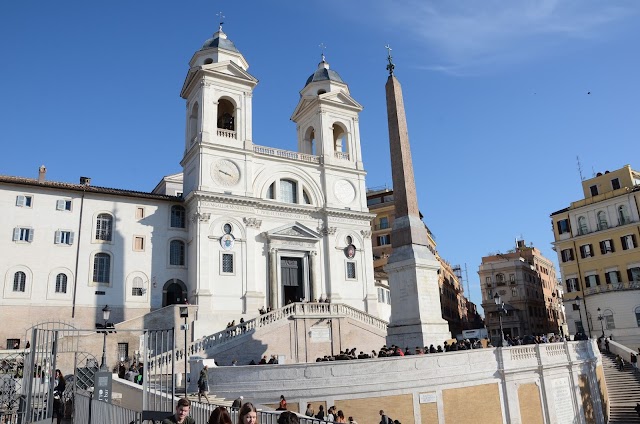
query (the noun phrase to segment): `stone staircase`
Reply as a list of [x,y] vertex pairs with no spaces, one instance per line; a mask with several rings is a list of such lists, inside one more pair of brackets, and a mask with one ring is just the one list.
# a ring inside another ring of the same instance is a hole
[[640,423],[640,418],[634,409],[637,402],[640,402],[640,372],[634,372],[629,362],[625,360],[625,366],[623,371],[619,371],[615,362],[615,355],[612,354],[602,353],[602,361],[609,398],[610,406],[610,415],[609,424],[615,424]]
[[[344,316],[364,324],[378,328],[386,333],[388,324],[386,321],[361,311],[349,305],[336,303],[293,303],[252,319],[199,339],[188,344],[186,354],[190,356],[196,355],[209,356],[230,343],[237,341],[241,338],[248,338],[260,329],[277,325],[293,316],[300,317],[311,317],[326,318]],[[183,360],[185,352],[183,348],[175,351],[166,352],[150,358],[149,363],[152,369],[156,364],[171,360],[171,356],[178,361]]]

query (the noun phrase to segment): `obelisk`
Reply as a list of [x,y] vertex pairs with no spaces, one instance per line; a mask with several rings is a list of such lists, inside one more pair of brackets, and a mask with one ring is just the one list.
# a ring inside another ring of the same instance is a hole
[[412,349],[419,346],[439,345],[451,337],[447,322],[442,318],[438,278],[439,262],[428,247],[427,231],[424,223],[420,219],[408,133],[401,87],[393,72],[394,68],[389,46],[387,46],[389,75],[386,85],[386,95],[395,214],[391,235],[392,252],[384,269],[388,275],[391,297],[391,314],[387,337],[387,345],[395,345]]

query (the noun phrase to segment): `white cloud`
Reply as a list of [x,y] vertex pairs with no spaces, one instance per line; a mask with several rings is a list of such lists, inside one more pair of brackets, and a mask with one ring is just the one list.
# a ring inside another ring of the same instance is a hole
[[638,13],[640,9],[640,2],[633,0],[402,0],[393,2],[393,7],[385,10],[385,14],[397,31],[410,34],[437,54],[438,63],[422,66],[426,69],[452,73],[461,73],[490,63],[494,66],[503,63],[519,62],[553,47],[561,40],[600,38],[611,25]]

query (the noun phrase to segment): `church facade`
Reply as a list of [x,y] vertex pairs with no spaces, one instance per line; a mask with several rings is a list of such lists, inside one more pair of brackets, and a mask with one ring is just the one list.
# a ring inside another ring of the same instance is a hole
[[257,316],[259,308],[278,308],[290,302],[322,300],[345,303],[377,317],[377,297],[374,285],[371,232],[360,143],[358,115],[362,108],[351,96],[348,87],[323,58],[300,92],[300,100],[291,117],[297,129],[297,152],[253,144],[252,127],[252,94],[258,80],[249,73],[246,59],[220,28],[193,56],[181,93],[186,103],[184,154],[181,161],[182,172],[164,177],[151,193],[96,187],[85,178],[78,184],[47,181],[44,166],[36,179],[0,175],[0,204],[7,217],[0,224],[5,237],[0,242],[4,254],[0,261],[0,274],[4,277],[0,319],[15,317],[15,327],[0,329],[0,344],[24,340],[25,330],[37,321],[57,319],[74,322],[78,328],[92,328],[106,303],[113,309],[112,322],[120,322],[170,304],[187,303],[199,305],[193,336],[197,338],[223,328],[228,321]]

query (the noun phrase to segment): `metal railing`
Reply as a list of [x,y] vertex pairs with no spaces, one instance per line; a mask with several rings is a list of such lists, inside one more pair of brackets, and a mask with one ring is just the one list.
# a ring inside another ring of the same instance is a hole
[[[213,410],[222,405],[212,404],[206,404],[195,402],[191,402],[190,415],[194,419],[196,423],[207,423]],[[283,411],[264,411],[258,410],[257,413],[258,423],[263,424],[277,424],[279,416]],[[325,421],[297,414],[299,419],[299,424],[323,424],[327,422]],[[238,422],[238,410],[222,406],[226,408],[230,415],[233,423]]]
[[628,282],[618,282],[610,284],[607,284],[590,288],[584,290],[584,295],[586,296],[595,294],[615,291],[636,290],[640,289],[640,281],[630,281]]
[[74,400],[74,423],[108,424],[127,424],[140,422],[140,413],[117,405],[96,400],[91,397],[82,394],[76,393]]

